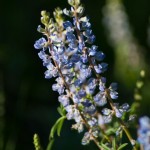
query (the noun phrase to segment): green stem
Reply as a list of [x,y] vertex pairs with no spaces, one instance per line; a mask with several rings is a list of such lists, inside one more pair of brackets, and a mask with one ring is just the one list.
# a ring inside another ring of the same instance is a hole
[[[116,117],[119,121],[122,127],[122,128],[124,131],[130,142],[133,147],[134,150],[137,150],[136,146],[136,142],[135,141],[132,137],[128,129],[123,121],[124,120],[120,120],[122,119]],[[106,93],[108,101],[113,111],[115,112],[115,110],[114,105],[109,93],[109,90],[106,90]]]

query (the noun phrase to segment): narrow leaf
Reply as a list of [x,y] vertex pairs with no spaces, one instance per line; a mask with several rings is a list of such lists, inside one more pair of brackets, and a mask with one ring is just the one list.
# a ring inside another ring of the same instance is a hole
[[64,121],[66,118],[67,117],[63,117],[60,121],[57,128],[57,135],[60,136],[60,134]]
[[57,110],[62,117],[63,115],[61,107],[58,107]]
[[65,112],[66,112],[63,106],[61,104],[60,107],[57,108],[57,110],[61,116],[65,116]]
[[[66,118],[64,115],[63,117],[59,118],[53,126],[50,133],[50,139],[55,137],[54,136],[54,135],[58,127],[59,123],[63,124],[62,123],[64,122],[60,122]],[[56,132],[59,133],[60,136],[60,133],[58,132],[62,129],[61,128]],[[62,126],[62,125],[61,124],[61,126]]]
[[106,146],[106,145],[101,143],[101,147],[105,150],[110,150],[110,148]]
[[128,143],[126,143],[122,144],[121,146],[119,146],[118,150],[122,150],[124,147],[128,145]]

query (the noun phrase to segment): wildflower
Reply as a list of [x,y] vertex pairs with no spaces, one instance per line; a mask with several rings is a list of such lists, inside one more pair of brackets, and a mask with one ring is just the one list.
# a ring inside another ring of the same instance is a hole
[[141,117],[139,121],[140,125],[138,131],[138,142],[143,145],[144,149],[145,150],[150,150],[150,118],[149,118],[146,116],[142,117]]
[[42,37],[41,39],[40,37],[40,39],[36,41],[34,45],[35,49],[40,49],[44,48],[46,41],[46,39]]
[[[58,100],[66,112],[65,118],[69,120],[73,120],[76,122],[72,126],[73,129],[76,129],[79,133],[83,131],[86,126],[88,131],[84,135],[82,141],[83,146],[87,144],[92,140],[101,136],[99,127],[104,127],[104,123],[110,123],[113,118],[114,114],[117,118],[121,118],[124,112],[128,111],[129,105],[124,103],[121,107],[119,104],[114,103],[114,109],[102,108],[102,115],[97,115],[98,111],[97,107],[101,107],[105,105],[109,98],[114,99],[118,99],[117,84],[112,82],[108,89],[106,86],[106,78],[101,76],[108,68],[108,64],[104,62],[105,54],[99,50],[98,46],[94,45],[95,37],[91,28],[91,24],[88,17],[83,16],[83,7],[79,5],[75,6],[74,0],[69,0],[69,4],[72,6],[70,10],[64,9],[63,13],[68,16],[72,17],[72,21],[68,21],[62,22],[61,33],[59,33],[58,28],[55,24],[50,17],[46,12],[42,13],[42,22],[45,26],[45,29],[39,26],[38,28],[47,38],[47,42],[45,38],[42,38],[35,42],[34,47],[40,51],[38,53],[39,57],[43,62],[43,66],[48,69],[44,72],[46,80],[55,77],[56,83],[52,85],[53,91],[57,91],[59,94]],[[76,0],[76,5],[80,1]],[[59,36],[63,33],[63,37]]]

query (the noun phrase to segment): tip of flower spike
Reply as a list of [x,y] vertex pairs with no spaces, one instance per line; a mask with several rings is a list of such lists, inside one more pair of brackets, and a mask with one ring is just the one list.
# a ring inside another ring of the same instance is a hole
[[69,5],[74,6],[78,6],[80,4],[80,0],[68,0]]
[[41,11],[41,16],[50,16],[50,13],[45,10]]
[[62,15],[63,12],[60,7],[57,7],[53,13],[54,15],[55,18],[56,16],[57,15]]

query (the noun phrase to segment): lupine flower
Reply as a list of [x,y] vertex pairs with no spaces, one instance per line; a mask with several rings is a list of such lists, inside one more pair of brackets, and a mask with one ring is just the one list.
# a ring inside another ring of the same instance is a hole
[[89,144],[90,140],[90,133],[89,132],[85,132],[84,136],[82,140],[82,145],[85,145]]
[[112,99],[117,99],[118,97],[118,92],[116,92],[117,88],[117,83],[111,83],[110,88],[109,86],[110,91],[110,95]]
[[121,118],[124,112],[127,112],[129,108],[129,105],[126,103],[125,103],[121,106],[120,107],[118,103],[114,103],[115,114],[117,118]]
[[140,125],[138,131],[138,142],[143,145],[144,149],[145,150],[150,150],[150,118],[149,118],[146,116],[142,117],[141,117],[139,121]]
[[35,49],[40,49],[44,48],[46,41],[46,39],[42,37],[41,39],[40,37],[40,39],[36,41],[34,45]]
[[107,89],[106,84],[106,78],[101,75],[108,69],[108,64],[104,62],[105,54],[99,50],[98,46],[94,45],[95,37],[91,28],[91,24],[88,17],[83,16],[83,8],[77,0],[75,5],[74,0],[69,0],[69,4],[72,6],[70,10],[64,9],[63,11],[66,16],[72,17],[72,21],[66,21],[62,23],[61,32],[62,30],[63,38],[60,34],[55,24],[46,12],[43,12],[41,20],[45,27],[46,28],[38,27],[38,31],[42,31],[43,34],[46,35],[47,39],[41,38],[35,42],[34,47],[40,51],[38,54],[40,58],[43,62],[43,66],[47,69],[44,74],[46,79],[54,77],[56,78],[56,83],[52,85],[53,91],[57,91],[59,94],[58,100],[66,111],[66,118],[69,120],[73,120],[76,122],[72,126],[72,128],[77,130],[79,133],[83,131],[86,126],[87,128],[87,133],[86,131],[82,140],[83,145],[89,144],[90,140],[96,139],[100,136],[103,136],[100,134],[100,128],[106,123],[110,123],[113,117],[121,118],[124,112],[128,111],[129,105],[124,103],[121,107],[117,104],[113,103],[114,107],[113,110],[108,108],[103,108],[100,116],[97,108],[103,106],[107,103],[110,98],[114,100],[118,98],[117,85],[116,83],[112,83]]

